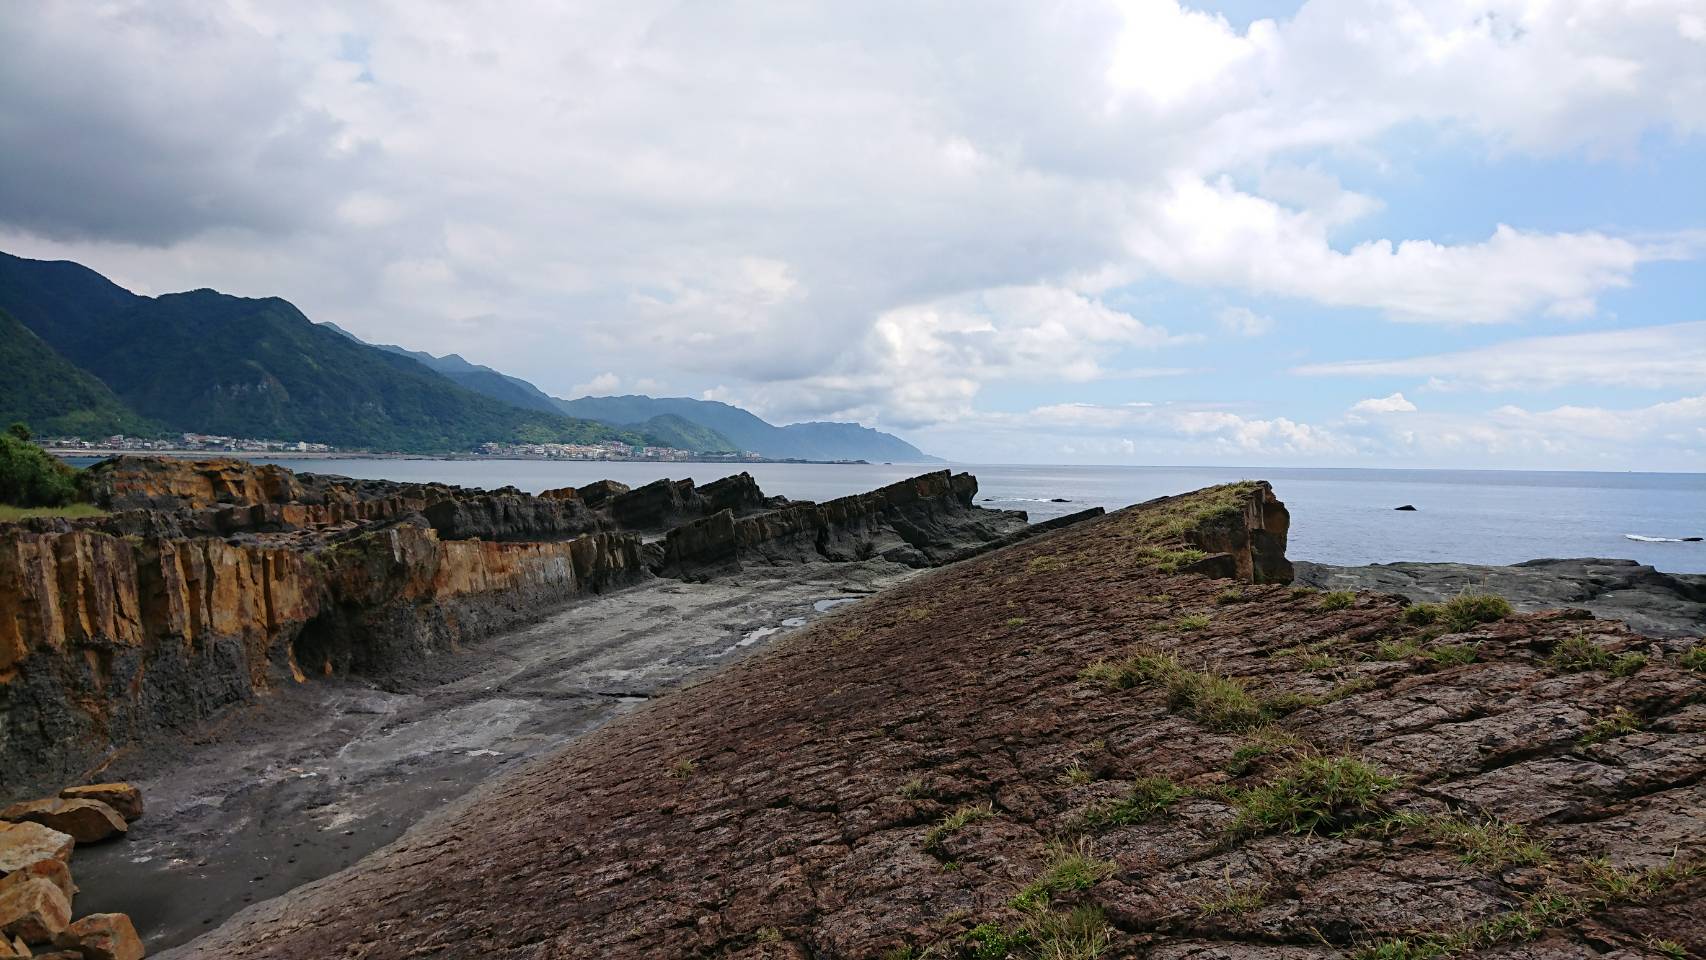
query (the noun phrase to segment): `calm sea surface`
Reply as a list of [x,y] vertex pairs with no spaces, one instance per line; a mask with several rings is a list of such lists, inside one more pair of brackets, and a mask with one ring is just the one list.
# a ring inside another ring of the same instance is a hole
[[[954,463],[952,469],[976,474],[985,506],[1027,510],[1035,521],[1097,505],[1112,509],[1160,496],[1239,479],[1268,479],[1293,515],[1288,556],[1339,565],[1410,560],[1503,564],[1544,557],[1628,557],[1670,572],[1706,572],[1706,543],[1643,543],[1625,539],[1625,534],[1667,537],[1706,536],[1706,474],[1255,468],[978,465]],[[664,476],[707,481],[745,468],[767,493],[820,501],[867,490],[932,469],[916,465],[680,464],[506,460],[363,459],[280,459],[293,469],[365,478],[442,482],[478,487],[512,485],[530,492],[609,477],[635,486]],[[1417,512],[1394,511],[1401,504],[1415,504]]]

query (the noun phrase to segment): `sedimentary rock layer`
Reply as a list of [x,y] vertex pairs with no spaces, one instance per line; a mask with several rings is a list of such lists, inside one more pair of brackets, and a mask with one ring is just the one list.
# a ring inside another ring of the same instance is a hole
[[[728,670],[587,736],[350,870],[256,909],[168,957],[672,957],[831,958],[876,956],[1258,958],[1407,957],[1473,953],[1523,958],[1690,955],[1706,950],[1706,797],[1701,678],[1680,660],[1685,648],[1571,611],[1481,621],[1475,610],[1410,612],[1393,596],[1334,594],[1161,570],[1196,557],[1172,544],[1225,514],[1225,491],[1112,515],[925,575],[809,628]],[[1276,548],[1284,529],[1264,490],[1238,487],[1234,498],[1261,497],[1262,530]]]
[[[633,490],[608,482],[537,498],[510,487],[491,491],[318,476],[234,460],[190,461],[122,457],[90,469],[88,486],[101,504],[120,512],[90,521],[40,520],[0,526],[0,798],[76,774],[111,751],[156,731],[184,727],[282,682],[352,672],[398,680],[426,657],[523,621],[584,595],[653,575],[699,578],[743,564],[853,558],[874,543],[895,559],[917,566],[949,560],[966,548],[1025,531],[1024,515],[970,507],[975,479],[942,471],[868,494],[819,505],[767,498],[744,472],[706,485],[665,479]],[[693,534],[643,546],[641,533],[682,521]]]

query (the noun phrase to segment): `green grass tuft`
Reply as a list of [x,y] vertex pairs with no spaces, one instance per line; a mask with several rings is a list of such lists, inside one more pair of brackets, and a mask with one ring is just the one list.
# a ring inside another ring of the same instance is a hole
[[928,851],[938,850],[944,840],[970,824],[993,818],[996,814],[991,803],[962,806],[945,816],[939,824],[926,832],[922,846]]
[[1679,663],[1685,669],[1700,672],[1706,672],[1706,644],[1697,644],[1679,656]]
[[1301,834],[1336,827],[1354,818],[1378,811],[1381,797],[1397,786],[1397,781],[1361,759],[1348,756],[1311,756],[1298,759],[1273,782],[1241,792],[1233,799],[1237,814],[1234,831],[1249,833],[1284,831]]
[[1348,590],[1335,590],[1321,594],[1317,604],[1321,610],[1338,610],[1352,607],[1356,601],[1356,595],[1354,591]]
[[1049,848],[1049,861],[1042,874],[1018,893],[1010,902],[1015,908],[1028,911],[1039,911],[1047,908],[1055,897],[1065,893],[1088,889],[1114,873],[1116,868],[1112,862],[1099,860],[1093,856],[1087,843],[1081,841],[1075,845],[1055,844]]
[[1618,707],[1610,713],[1598,719],[1578,741],[1583,746],[1599,743],[1641,730],[1644,726],[1644,721],[1640,716],[1623,707]]
[[1555,645],[1548,662],[1553,668],[1566,673],[1584,672],[1594,670],[1609,670],[1615,662],[1615,657],[1584,634],[1578,634],[1560,641]]
[[1172,624],[1176,629],[1184,631],[1193,631],[1203,629],[1210,625],[1212,619],[1208,614],[1199,613],[1181,616]]
[[1134,783],[1131,793],[1127,797],[1090,809],[1084,816],[1084,826],[1092,830],[1105,830],[1112,827],[1139,824],[1146,822],[1168,809],[1188,792],[1164,776],[1139,777]]

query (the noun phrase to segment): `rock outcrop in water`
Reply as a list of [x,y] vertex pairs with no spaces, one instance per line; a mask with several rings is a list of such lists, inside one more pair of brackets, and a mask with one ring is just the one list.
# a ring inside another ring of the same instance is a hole
[[[745,473],[697,487],[690,481],[662,481],[632,490],[608,482],[537,498],[511,488],[492,491],[316,476],[236,460],[191,461],[122,457],[91,469],[91,488],[113,515],[90,520],[34,520],[0,526],[0,796],[16,796],[44,782],[72,779],[113,750],[164,730],[178,730],[281,684],[349,673],[406,681],[413,666],[579,598],[656,575],[701,577],[742,564],[843,559],[841,551],[783,551],[779,539],[849,544],[856,536],[917,545],[907,561],[922,564],[950,558],[952,550],[1024,530],[1024,515],[968,507],[975,480],[942,472],[891,488],[856,512],[840,501],[818,505],[767,498]],[[720,543],[696,560],[643,541],[660,524],[705,522],[708,518],[782,533]]]

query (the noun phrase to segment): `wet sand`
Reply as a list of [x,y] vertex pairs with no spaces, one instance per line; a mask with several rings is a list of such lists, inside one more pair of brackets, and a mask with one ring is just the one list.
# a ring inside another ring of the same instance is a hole
[[645,701],[748,654],[785,631],[823,617],[849,602],[916,575],[918,571],[875,560],[756,571],[697,585],[664,579],[575,604],[537,624],[500,636],[411,672],[407,687],[350,681],[318,681],[279,691],[256,704],[235,709],[207,726],[190,746],[161,744],[124,755],[102,775],[132,779],[142,788],[149,809],[124,841],[78,849],[74,861],[78,914],[112,911],[131,914],[152,955],[210,930],[241,909],[347,867],[458,798]]

